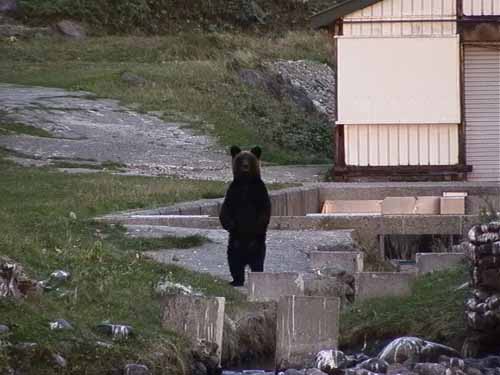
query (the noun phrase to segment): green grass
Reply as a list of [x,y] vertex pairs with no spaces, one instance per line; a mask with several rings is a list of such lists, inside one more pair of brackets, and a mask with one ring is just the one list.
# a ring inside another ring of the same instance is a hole
[[[330,161],[331,135],[330,129],[320,117],[300,112],[289,100],[275,97],[265,91],[243,85],[238,77],[237,67],[257,68],[260,64],[277,59],[297,60],[302,58],[326,63],[329,59],[328,36],[322,33],[301,31],[286,33],[276,37],[238,33],[183,33],[159,37],[108,37],[92,38],[82,41],[70,41],[62,39],[38,39],[30,41],[20,40],[14,43],[0,41],[0,82],[59,87],[74,90],[89,90],[101,97],[116,98],[127,104],[138,104],[142,111],[162,111],[166,119],[184,120],[197,131],[215,135],[224,146],[235,144],[246,146],[258,144],[264,147],[264,160],[279,163],[324,163]],[[119,77],[126,71],[142,76],[148,81],[144,86],[130,86]]]
[[366,339],[369,344],[375,344],[385,340],[399,337],[405,335],[418,336],[428,340],[450,345],[460,351],[465,335],[464,301],[468,290],[457,290],[457,288],[468,280],[469,276],[465,266],[448,271],[435,273],[419,278],[414,284],[411,296],[402,298],[392,298],[374,299],[355,304],[343,312],[341,319],[341,345],[350,348],[361,347]]
[[52,138],[53,136],[52,134],[43,129],[38,128],[29,125],[18,123],[4,122],[0,121],[0,136],[21,134],[39,137]]
[[[57,372],[61,374],[100,374],[123,366],[126,360],[144,362],[159,374],[176,373],[182,366],[184,347],[175,337],[159,328],[160,306],[152,291],[155,283],[165,277],[173,281],[187,284],[209,295],[225,296],[229,301],[240,301],[243,297],[221,281],[207,275],[194,273],[178,267],[157,264],[142,257],[138,248],[132,243],[125,243],[104,237],[96,231],[97,227],[89,220],[96,215],[133,208],[144,208],[196,199],[207,194],[223,194],[224,183],[212,182],[182,181],[173,179],[114,176],[109,174],[67,175],[48,169],[21,168],[0,158],[0,220],[2,224],[0,235],[0,254],[21,263],[30,277],[44,281],[53,270],[63,269],[72,273],[71,281],[62,287],[67,292],[64,296],[55,290],[17,302],[0,298],[0,322],[10,326],[12,330],[7,339],[14,344],[22,342],[35,342],[39,344],[28,357],[20,355],[17,349],[0,348],[0,373],[2,366],[17,365],[28,374],[53,374],[55,370],[50,359],[53,353],[61,353],[68,361],[68,368]],[[111,341],[95,329],[96,325],[105,320],[132,325],[138,334],[127,342],[115,342],[110,350],[95,345],[96,340]],[[76,330],[63,333],[49,330],[49,321],[61,318],[69,320]],[[190,239],[186,246],[200,240]],[[142,246],[153,246],[152,242]]]

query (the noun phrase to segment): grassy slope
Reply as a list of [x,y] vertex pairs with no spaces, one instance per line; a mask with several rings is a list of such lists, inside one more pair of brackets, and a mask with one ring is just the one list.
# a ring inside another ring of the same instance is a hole
[[467,290],[455,290],[461,285],[468,280],[468,273],[464,266],[450,271],[436,273],[419,278],[413,287],[412,295],[404,298],[388,298],[371,300],[354,305],[342,314],[342,346],[349,347],[361,347],[366,338],[368,343],[376,345],[385,340],[391,339],[405,335],[418,336],[430,340],[450,345],[460,350],[465,334],[464,303]]
[[[58,38],[11,42],[0,40],[0,82],[5,82],[60,87],[75,90],[88,90],[102,97],[117,98],[128,104],[137,103],[144,110],[164,111],[166,118],[185,120],[198,130],[216,135],[224,145],[237,144],[246,146],[259,144],[265,147],[265,156],[268,161],[284,163],[328,162],[330,153],[330,131],[318,117],[302,113],[290,102],[276,98],[263,91],[243,85],[238,78],[235,67],[256,67],[264,61],[279,59],[308,59],[324,62],[328,60],[328,41],[321,32],[290,32],[278,37],[237,33],[183,33],[159,37],[109,37],[93,38],[83,41],[69,41]],[[125,70],[147,78],[147,83],[144,87],[130,86],[121,80],[120,76]]]
[[[114,366],[122,367],[124,359],[143,361],[153,367],[168,364],[159,374],[170,372],[169,368],[176,365],[175,341],[169,333],[159,331],[159,304],[152,292],[153,285],[164,276],[176,281],[188,283],[210,295],[226,296],[229,300],[237,301],[242,297],[223,282],[207,276],[186,271],[176,267],[159,265],[142,258],[132,242],[122,245],[116,238],[104,239],[89,219],[97,214],[136,207],[147,207],[200,198],[207,195],[221,195],[224,188],[223,183],[190,181],[179,184],[177,180],[156,178],[118,177],[106,174],[86,175],[64,175],[48,169],[30,169],[18,167],[0,160],[0,220],[2,227],[0,234],[0,254],[21,262],[30,276],[42,281],[55,269],[69,270],[73,276],[71,282],[65,287],[70,293],[62,298],[52,292],[17,303],[0,300],[0,323],[11,325],[12,331],[8,339],[13,342],[37,342],[41,346],[33,351],[33,360],[23,359],[23,365],[34,374],[52,374],[54,370],[44,367],[50,360],[50,354],[59,352],[68,360],[69,366],[66,373],[98,374]],[[138,336],[127,343],[116,343],[112,349],[95,348],[95,340],[110,340],[96,332],[95,325],[105,320],[133,325]],[[59,333],[48,330],[49,321],[61,318],[68,319],[76,329],[68,333]],[[151,355],[158,346],[165,356],[157,358]],[[9,352],[0,349],[0,367],[6,363],[1,358]],[[16,358],[15,351],[10,353],[12,361]],[[76,221],[69,216],[71,212],[76,214]],[[164,241],[161,246],[170,246]]]

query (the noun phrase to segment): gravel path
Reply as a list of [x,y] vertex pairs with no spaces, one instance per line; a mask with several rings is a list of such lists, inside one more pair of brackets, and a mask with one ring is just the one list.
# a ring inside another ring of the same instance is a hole
[[[153,114],[142,114],[121,105],[116,100],[96,99],[90,92],[71,92],[59,89],[0,84],[0,120],[23,123],[44,129],[53,134],[55,138],[45,138],[22,135],[0,136],[0,146],[34,158],[34,165],[53,160],[99,163],[110,161],[119,162],[127,165],[126,174],[141,175],[163,175],[197,179],[226,180],[231,179],[230,160],[225,151],[220,148],[212,137],[196,134],[188,128],[188,123],[166,122]],[[264,169],[264,179],[269,182],[302,182],[319,181],[326,170],[325,167],[272,167]],[[28,158],[22,164],[30,164]]]
[[[226,249],[228,237],[227,232],[222,230],[212,230],[168,227],[164,226],[127,226],[129,236],[136,237],[156,238],[167,235],[178,236],[200,235],[209,238],[211,242],[197,248],[178,250],[163,250],[146,252],[147,256],[160,262],[175,264],[199,272],[206,272],[225,279],[230,279],[226,256]],[[265,265],[265,270],[271,272],[310,272],[308,253],[315,250],[322,245],[330,246],[352,244],[351,231],[273,231],[268,231],[267,248],[267,253]]]

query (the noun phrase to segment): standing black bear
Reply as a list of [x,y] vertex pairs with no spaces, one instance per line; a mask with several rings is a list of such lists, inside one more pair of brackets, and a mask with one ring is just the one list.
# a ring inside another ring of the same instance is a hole
[[228,255],[228,261],[231,274],[233,278],[231,285],[236,286],[243,286],[245,277],[245,268],[248,264],[252,272],[263,272],[266,252],[266,234],[271,214],[271,204],[266,187],[260,176],[260,163],[261,149],[257,146],[248,151],[242,151],[238,146],[233,146],[230,151],[232,158],[233,180],[228,189],[220,213],[220,221],[224,229],[229,232]]

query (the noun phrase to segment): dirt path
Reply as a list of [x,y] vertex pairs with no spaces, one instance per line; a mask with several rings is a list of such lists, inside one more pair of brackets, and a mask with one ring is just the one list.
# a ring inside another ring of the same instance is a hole
[[[212,137],[196,134],[189,128],[189,124],[177,122],[165,122],[153,114],[142,114],[121,105],[115,100],[97,99],[89,92],[72,92],[60,89],[0,84],[0,121],[9,122],[17,122],[43,129],[53,134],[53,138],[37,137],[19,134],[0,137],[0,146],[24,155],[26,160],[15,159],[24,164],[29,163],[32,157],[34,165],[47,164],[56,160],[76,163],[89,163],[118,162],[126,165],[125,173],[143,175],[159,175],[174,176],[197,179],[230,180],[229,159],[225,151],[220,148]],[[305,182],[318,181],[325,172],[325,167],[270,167],[265,169],[264,178],[269,182]]]

